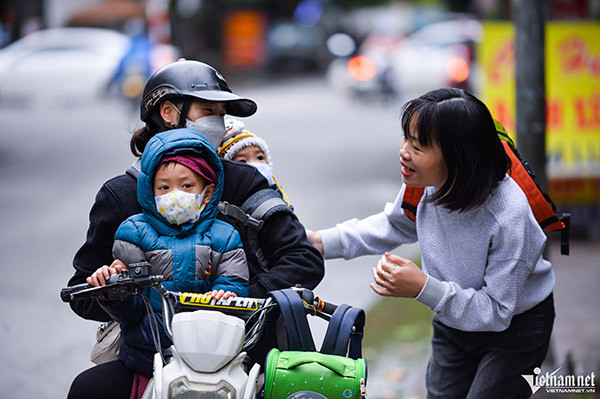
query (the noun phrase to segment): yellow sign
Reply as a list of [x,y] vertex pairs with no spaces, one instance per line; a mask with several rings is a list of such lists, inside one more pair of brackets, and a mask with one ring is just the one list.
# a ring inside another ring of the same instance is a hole
[[[549,178],[558,181],[578,179],[590,182],[600,179],[600,39],[600,23],[592,22],[570,23],[553,22],[546,24],[545,51],[546,104],[547,136],[546,144]],[[479,49],[479,64],[482,68],[483,76],[481,98],[487,104],[495,118],[501,122],[516,140],[515,117],[515,76],[514,29],[510,23],[484,23],[484,38]],[[597,201],[600,194],[588,189],[580,193],[586,198],[579,198],[577,202]]]
[[499,120],[509,133],[515,132],[515,121],[514,114],[515,106],[514,31],[512,25],[508,23],[484,23],[484,39],[481,43],[478,52],[478,60],[483,72],[482,89],[481,98],[490,109],[495,119]]

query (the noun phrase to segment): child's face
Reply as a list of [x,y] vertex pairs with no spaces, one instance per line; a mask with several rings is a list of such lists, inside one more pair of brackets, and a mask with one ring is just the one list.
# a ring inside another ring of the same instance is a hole
[[235,161],[247,163],[267,163],[265,155],[259,146],[252,145],[243,148],[236,153],[232,160]]
[[[154,177],[154,186],[153,188],[155,197],[166,194],[176,189],[189,193],[196,194],[201,194],[205,187],[205,182],[203,178],[189,168],[176,162],[171,162],[159,166]],[[204,205],[209,203],[214,191],[215,185],[211,183],[207,186],[203,201]]]

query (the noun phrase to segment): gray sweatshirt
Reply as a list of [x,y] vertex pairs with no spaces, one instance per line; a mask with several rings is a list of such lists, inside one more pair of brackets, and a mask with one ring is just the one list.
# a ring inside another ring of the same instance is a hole
[[382,212],[361,220],[351,219],[333,228],[319,231],[322,237],[326,259],[343,257],[349,259],[363,255],[380,254],[393,249],[401,244],[419,242],[422,259],[422,269],[427,275],[426,285],[415,299],[429,307],[439,321],[448,326],[465,331],[503,331],[509,326],[513,316],[525,312],[541,302],[552,292],[556,279],[550,263],[542,258],[546,237],[535,219],[525,195],[513,179],[507,176],[482,206],[465,212],[454,212],[425,200],[435,192],[435,187],[427,187],[418,207],[416,224],[405,216],[401,204],[405,186],[403,185],[394,203],[387,203]]

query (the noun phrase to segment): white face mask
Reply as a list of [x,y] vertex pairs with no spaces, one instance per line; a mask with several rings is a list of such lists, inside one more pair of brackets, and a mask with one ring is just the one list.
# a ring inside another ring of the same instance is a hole
[[[207,139],[214,148],[217,149],[227,132],[224,119],[221,115],[210,115],[199,118],[194,121],[187,119],[186,122],[186,128],[192,129],[202,136]],[[174,109],[181,115],[180,110],[171,103]]]
[[188,193],[177,189],[163,195],[155,197],[156,206],[159,213],[171,224],[180,225],[187,222],[194,223],[199,220],[200,216],[206,205],[202,203],[206,189],[206,185],[201,194]]
[[187,120],[186,127],[192,129],[205,138],[206,138],[215,149],[219,146],[222,140],[225,136],[227,132],[225,127],[224,118],[218,115],[212,115],[199,118],[195,121]]
[[248,164],[256,168],[268,181],[270,185],[276,184],[275,183],[273,176],[272,169],[271,165],[265,163],[257,162],[250,162]]

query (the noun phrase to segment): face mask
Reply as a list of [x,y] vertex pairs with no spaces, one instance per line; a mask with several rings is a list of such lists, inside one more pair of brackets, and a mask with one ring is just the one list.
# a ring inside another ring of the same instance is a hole
[[166,194],[155,197],[156,206],[159,213],[171,224],[180,225],[188,222],[193,223],[199,220],[200,216],[206,205],[202,203],[206,189],[206,185],[201,194],[188,193],[176,189]]
[[269,164],[258,162],[252,162],[248,164],[256,168],[268,181],[270,185],[276,184],[273,177],[272,168]]
[[193,122],[188,120],[186,123],[186,127],[195,131],[209,141],[216,150],[227,132],[225,126],[223,117],[216,115],[208,116],[202,117]]

